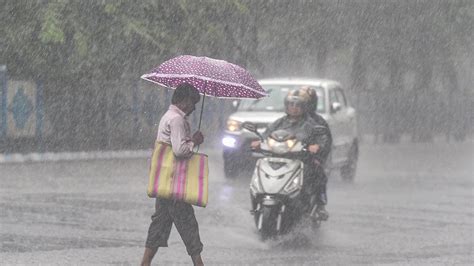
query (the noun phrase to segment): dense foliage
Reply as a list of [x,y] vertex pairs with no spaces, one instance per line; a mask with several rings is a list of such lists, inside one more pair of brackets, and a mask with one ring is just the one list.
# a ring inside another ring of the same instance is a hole
[[[0,64],[7,65],[9,77],[13,79],[31,79],[44,83],[47,106],[56,110],[75,111],[81,113],[81,118],[68,119],[58,114],[51,114],[50,118],[58,134],[68,135],[80,125],[95,128],[95,134],[84,136],[103,143],[104,118],[111,112],[104,106],[110,96],[101,88],[119,86],[132,87],[141,75],[162,61],[180,54],[201,55],[224,59],[248,68],[258,77],[284,75],[326,77],[340,80],[350,90],[352,101],[360,111],[364,132],[381,131],[386,141],[397,141],[401,133],[413,133],[413,140],[431,140],[433,133],[450,133],[445,128],[459,128],[472,123],[472,117],[464,115],[472,110],[472,87],[474,4],[471,0],[419,1],[341,1],[319,0],[315,1],[199,0],[147,0],[137,1],[115,0],[87,0],[83,1],[61,0],[1,0],[0,5]],[[397,113],[403,116],[406,109],[413,115],[412,120],[387,119]],[[386,112],[377,112],[381,107]]]

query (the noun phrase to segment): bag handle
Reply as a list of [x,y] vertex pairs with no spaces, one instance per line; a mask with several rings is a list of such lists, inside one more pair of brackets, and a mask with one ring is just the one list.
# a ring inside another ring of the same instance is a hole
[[[198,147],[196,151],[193,150],[193,154],[202,155],[206,156],[207,158],[208,156],[209,155],[202,153],[197,152],[199,151],[199,145],[196,147]],[[156,141],[156,143],[159,143],[163,145],[171,146],[171,145],[165,142],[161,141]]]

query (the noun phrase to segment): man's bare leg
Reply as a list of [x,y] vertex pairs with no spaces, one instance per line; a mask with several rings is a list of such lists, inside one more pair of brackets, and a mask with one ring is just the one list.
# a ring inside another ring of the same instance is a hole
[[201,255],[194,255],[196,256],[191,256],[194,266],[202,266],[204,265],[202,260]]
[[150,248],[146,247],[145,250],[144,254],[142,259],[141,266],[150,266],[151,264],[151,262],[158,249],[159,248]]

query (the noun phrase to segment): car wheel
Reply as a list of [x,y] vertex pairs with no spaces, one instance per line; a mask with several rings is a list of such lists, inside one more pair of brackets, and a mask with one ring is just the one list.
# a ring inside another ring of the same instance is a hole
[[324,171],[326,175],[327,178],[330,178],[334,167],[332,161],[332,154],[331,152],[328,156],[326,161],[324,165]]
[[343,180],[348,181],[353,181],[355,177],[358,159],[358,154],[359,152],[357,143],[353,143],[353,144],[349,152],[348,159],[348,160],[344,166],[342,166],[341,171],[341,176]]
[[239,166],[234,162],[228,162],[224,161],[224,169],[225,177],[228,178],[234,178],[238,176],[239,170]]

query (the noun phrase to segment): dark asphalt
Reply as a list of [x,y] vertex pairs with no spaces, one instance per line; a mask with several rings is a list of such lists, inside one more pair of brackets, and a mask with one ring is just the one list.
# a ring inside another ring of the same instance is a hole
[[[294,232],[279,239],[262,243],[257,236],[252,218],[248,211],[250,206],[248,190],[249,176],[242,176],[233,180],[223,178],[222,161],[218,150],[210,149],[210,195],[208,208],[195,208],[204,245],[203,260],[210,265],[345,265],[364,264],[381,265],[468,265],[474,263],[473,248],[474,211],[473,206],[474,142],[465,143],[406,144],[394,145],[362,145],[358,173],[354,183],[345,183],[336,175],[331,177],[328,190],[330,219],[315,233],[305,227],[297,227]],[[0,164],[0,265],[30,264],[37,265],[138,265],[143,251],[143,245],[153,209],[153,201],[145,195],[148,165],[147,159],[130,159]],[[154,265],[191,265],[177,231],[173,229],[168,248],[160,249]]]

